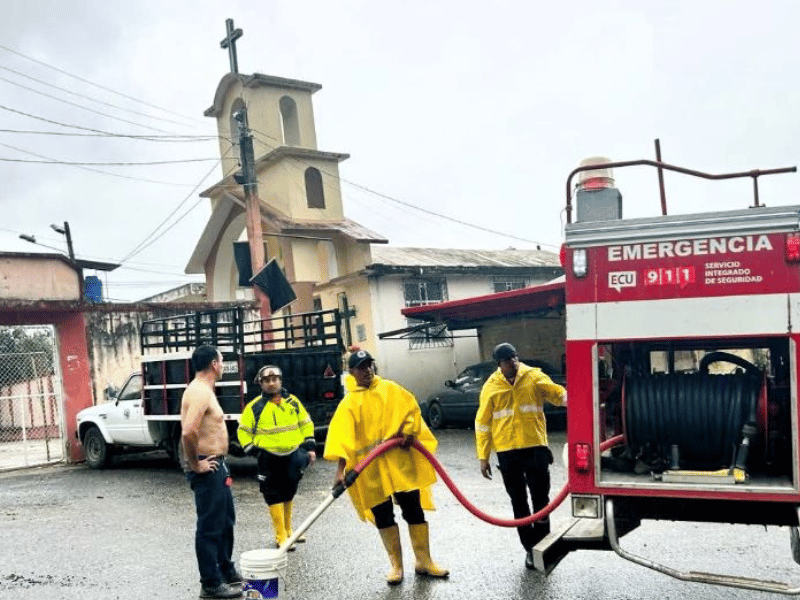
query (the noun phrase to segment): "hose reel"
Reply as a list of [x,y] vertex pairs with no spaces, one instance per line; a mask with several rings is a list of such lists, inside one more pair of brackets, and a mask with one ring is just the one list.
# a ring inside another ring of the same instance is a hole
[[[701,372],[686,374],[655,374],[642,377],[626,377],[623,384],[623,414],[626,442],[632,456],[649,457],[646,462],[672,468],[712,470],[735,466],[744,469],[752,438],[757,434],[756,419],[757,405],[763,381],[760,369],[740,357],[720,352],[708,354],[701,363]],[[722,375],[708,374],[708,365],[719,360],[735,363],[743,368],[740,372]]]

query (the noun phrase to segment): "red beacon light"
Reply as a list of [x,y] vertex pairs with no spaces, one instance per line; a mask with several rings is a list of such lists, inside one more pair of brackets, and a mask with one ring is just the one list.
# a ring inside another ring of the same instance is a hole
[[613,169],[603,166],[611,162],[610,158],[597,156],[584,159],[580,161],[580,167],[596,166],[597,168],[581,171],[577,174],[576,191],[590,191],[614,188],[615,184],[613,173]]

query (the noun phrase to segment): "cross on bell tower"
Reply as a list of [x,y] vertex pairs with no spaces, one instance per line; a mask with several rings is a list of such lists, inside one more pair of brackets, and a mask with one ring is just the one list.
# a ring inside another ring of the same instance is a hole
[[234,24],[233,19],[226,19],[226,30],[227,34],[220,44],[223,49],[228,48],[229,54],[231,73],[238,74],[238,64],[235,43],[238,39],[242,37],[243,33],[242,29],[234,29]]

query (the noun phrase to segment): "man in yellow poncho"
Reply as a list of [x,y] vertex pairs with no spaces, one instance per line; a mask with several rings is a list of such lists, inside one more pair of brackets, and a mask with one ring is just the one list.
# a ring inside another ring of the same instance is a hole
[[353,504],[360,518],[375,523],[390,559],[391,569],[386,582],[393,586],[403,580],[403,568],[399,529],[394,517],[393,500],[400,506],[403,518],[407,522],[416,559],[415,570],[417,574],[440,578],[447,577],[449,571],[435,564],[430,557],[428,527],[423,510],[434,510],[430,487],[436,480],[435,470],[422,455],[409,447],[416,437],[430,453],[436,450],[437,442],[422,420],[418,403],[412,394],[394,382],[375,375],[373,357],[365,350],[356,350],[348,359],[348,368],[356,383],[340,403],[330,423],[324,453],[324,459],[339,461],[334,485],[344,482],[345,471],[352,470],[371,450],[389,438],[400,436],[405,438],[404,446],[391,449],[374,460],[348,489]]
[[[499,367],[486,381],[481,391],[479,406],[475,421],[476,446],[482,475],[491,480],[490,452],[494,448],[506,491],[510,498],[515,520],[531,515],[528,495],[530,491],[534,512],[544,508],[549,502],[550,479],[549,466],[554,460],[549,448],[543,406],[545,402],[560,406],[566,404],[566,390],[555,383],[539,369],[520,363],[514,345],[502,342],[493,349],[493,357]],[[534,524],[517,528],[520,541],[526,551],[525,566],[534,569],[532,548],[550,532],[549,518]]]

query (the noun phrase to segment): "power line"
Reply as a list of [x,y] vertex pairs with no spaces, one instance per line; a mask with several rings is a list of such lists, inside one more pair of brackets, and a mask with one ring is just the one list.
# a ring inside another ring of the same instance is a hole
[[170,225],[157,235],[156,234],[169,220],[192,196],[195,192],[211,174],[227,155],[231,150],[230,148],[212,167],[194,187],[187,195],[163,221],[121,260],[120,263],[124,263],[134,256],[141,252],[163,236],[173,227],[187,216],[200,202],[202,198],[198,199],[192,206]]
[[[173,271],[169,271],[141,268],[145,266],[169,268],[173,266],[160,263],[142,262],[129,262],[120,265],[119,269],[126,270],[188,278],[196,276],[183,273],[177,273]],[[81,253],[82,257],[90,260],[94,260],[106,262],[116,262],[114,258],[103,256],[94,256]],[[37,239],[45,241],[54,244],[63,243],[63,238],[55,238],[37,235]],[[17,237],[24,234],[24,232],[6,228],[0,226],[0,232],[5,232],[10,233]],[[46,247],[51,247],[37,242],[37,244]],[[56,248],[52,248],[61,252]]]
[[5,129],[0,129],[0,133],[8,133],[76,137],[119,138],[125,138],[149,141],[186,143],[187,142],[201,142],[217,140],[221,137],[214,135],[174,135],[170,134],[164,135],[138,135],[107,133],[88,133],[66,132],[43,131],[31,130]]
[[[5,162],[34,163],[32,164],[54,164],[76,166],[147,166],[201,162],[214,161],[218,159],[211,158],[183,159],[157,161],[133,162],[82,162],[49,160],[38,160],[18,159],[4,158],[0,157],[0,161]],[[13,147],[0,143],[0,146],[11,148]]]
[[[393,197],[348,180],[338,175],[319,169],[329,177],[336,179],[381,198],[452,222],[468,227],[504,237],[542,246],[559,247],[554,245],[513,235],[488,228],[468,222],[423,208],[413,204]],[[319,168],[298,158],[297,162],[303,163],[307,166],[317,168]],[[263,145],[274,150],[277,148],[265,142],[261,141]],[[301,169],[292,163],[289,164],[300,170]],[[264,135],[264,133],[253,130]]]
[[205,122],[170,110],[147,102],[125,94],[113,89],[91,81],[39,60],[33,58],[0,44],[1,49],[46,67],[90,85],[133,101],[137,103],[157,109],[169,114],[193,121],[197,123],[205,123]]
[[[171,186],[184,187],[191,184],[184,184],[147,179],[108,172],[86,166],[74,165],[77,168],[105,175],[126,179]],[[0,146],[2,146],[49,161],[58,162],[50,157],[42,155],[5,144],[0,143]]]
[[52,99],[102,116],[130,124],[147,129],[164,133],[169,133],[162,129],[139,123],[104,113],[88,107],[57,97],[10,80],[0,76],[0,80],[1,80],[16,86]]
[[0,65],[0,69],[11,72],[16,75],[56,89],[65,93],[82,98],[119,110],[140,116],[181,126],[186,126],[184,123],[161,117],[151,115],[123,107],[81,94],[42,80],[30,76],[10,68]]
[[[60,126],[94,133],[106,135],[110,137],[115,137],[150,140],[159,140],[163,138],[179,138],[182,137],[174,134],[167,134],[166,136],[148,135],[142,135],[122,134],[76,125],[64,123],[28,113],[2,105],[0,105],[0,109],[41,121]],[[221,139],[218,136],[207,136],[211,138]]]

